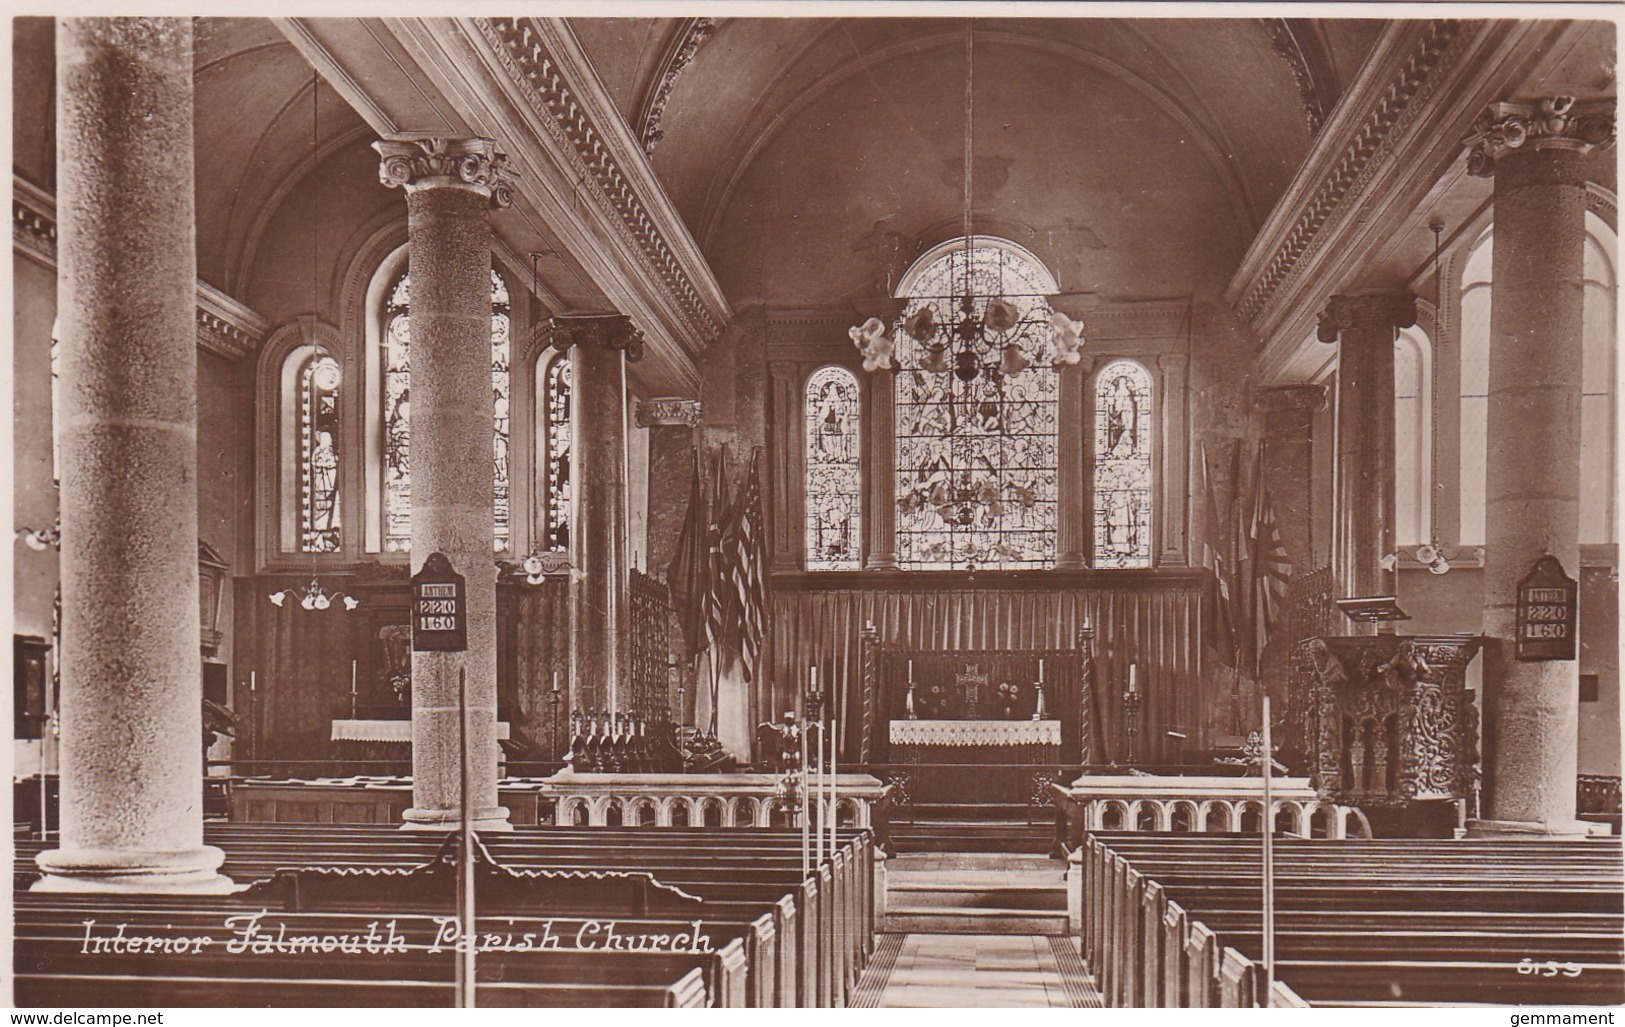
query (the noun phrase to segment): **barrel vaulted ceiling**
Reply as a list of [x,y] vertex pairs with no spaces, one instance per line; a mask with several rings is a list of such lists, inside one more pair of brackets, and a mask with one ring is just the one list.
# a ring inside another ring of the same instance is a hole
[[[546,164],[552,182],[518,182],[546,202],[494,215],[498,245],[517,268],[539,253],[537,291],[547,309],[623,308],[630,292],[657,282],[668,295],[646,311],[667,321],[654,364],[693,382],[694,330],[748,304],[822,306],[882,297],[917,254],[961,231],[966,22],[923,18],[686,18],[549,20],[208,18],[196,20],[198,274],[275,322],[333,303],[344,261],[405,235],[402,196],[378,184],[371,143],[386,126],[417,132],[515,131],[542,123],[520,109],[521,79],[538,71],[519,52],[538,30],[571,80],[553,102],[583,105],[638,202],[626,208],[621,185],[600,193],[598,229],[562,216],[588,208],[596,157]],[[1339,127],[1339,100],[1384,88],[1368,79],[1394,24],[1378,20],[1033,18],[977,18],[974,27],[975,230],[1010,236],[1048,264],[1065,291],[1120,302],[1226,295],[1239,304],[1238,283],[1289,228],[1295,178]],[[16,19],[14,35],[14,164],[19,174],[48,190],[54,185],[49,19]],[[1612,89],[1612,32],[1562,36],[1571,52],[1553,67],[1584,90]],[[1413,276],[1426,246],[1406,243],[1386,251],[1391,277]],[[618,238],[601,227],[616,195],[622,218],[645,226]],[[313,275],[299,255],[315,253],[328,270]],[[540,148],[536,139],[502,139],[511,149]],[[621,248],[611,258],[591,251],[602,240]]]

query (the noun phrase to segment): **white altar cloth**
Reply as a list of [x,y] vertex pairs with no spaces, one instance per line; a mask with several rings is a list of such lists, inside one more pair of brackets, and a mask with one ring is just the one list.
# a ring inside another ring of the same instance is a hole
[[892,745],[965,746],[1061,745],[1061,728],[1059,720],[973,720],[892,720],[890,724],[889,738]]

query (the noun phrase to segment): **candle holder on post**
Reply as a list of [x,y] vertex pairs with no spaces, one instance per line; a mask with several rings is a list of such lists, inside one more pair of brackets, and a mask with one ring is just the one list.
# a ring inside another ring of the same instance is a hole
[[558,682],[557,674],[555,674],[552,687],[549,694],[551,734],[551,748],[558,758],[563,758],[563,746],[560,739],[560,713],[562,694]]
[[1139,723],[1143,697],[1142,693],[1131,687],[1122,693],[1124,721],[1124,729],[1126,740],[1126,762],[1132,764],[1138,761],[1137,742],[1140,729]]

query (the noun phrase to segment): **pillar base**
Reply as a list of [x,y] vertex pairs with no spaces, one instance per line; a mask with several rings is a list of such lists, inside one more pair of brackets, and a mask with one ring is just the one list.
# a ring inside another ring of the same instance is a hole
[[31,885],[30,891],[56,893],[191,894],[229,894],[243,887],[217,872],[224,859],[224,853],[216,847],[200,846],[182,850],[148,851],[113,849],[54,849],[40,853],[35,860],[45,876]]
[[[411,807],[404,812],[401,828],[405,830],[432,831],[455,831],[462,827],[461,810]],[[480,831],[505,832],[514,830],[514,825],[509,822],[510,810],[501,806],[471,809],[468,822],[471,830]]]
[[875,570],[898,571],[900,568],[893,554],[880,553],[869,556],[864,565],[864,570]]
[[1054,570],[1088,570],[1088,564],[1081,554],[1073,553],[1063,553],[1058,557],[1054,566]]
[[1465,837],[1469,839],[1526,840],[1536,841],[1570,839],[1609,835],[1608,824],[1581,821],[1535,822],[1479,819],[1467,821]]

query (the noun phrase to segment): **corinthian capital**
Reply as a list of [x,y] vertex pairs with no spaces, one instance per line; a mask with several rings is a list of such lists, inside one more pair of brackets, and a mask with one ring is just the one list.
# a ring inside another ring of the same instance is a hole
[[1462,143],[1468,150],[1468,173],[1480,177],[1492,177],[1498,160],[1510,152],[1521,150],[1563,149],[1586,153],[1595,148],[1613,146],[1616,137],[1615,106],[1612,100],[1578,101],[1568,96],[1557,96],[1530,102],[1499,102],[1489,105]]
[[634,422],[637,427],[642,428],[666,426],[695,427],[701,423],[701,405],[699,400],[676,397],[661,397],[648,400],[638,400],[634,413]]
[[506,155],[498,152],[494,140],[480,138],[385,140],[373,143],[373,147],[380,155],[380,181],[387,187],[417,188],[453,185],[487,191],[495,208],[510,206],[512,199]]
[[1339,295],[1331,297],[1326,308],[1319,315],[1317,334],[1322,343],[1334,343],[1338,341],[1340,332],[1353,329],[1402,328],[1413,326],[1416,320],[1416,297],[1412,293],[1345,296]]
[[574,346],[593,346],[626,351],[628,361],[635,362],[641,358],[643,351],[643,336],[627,315],[615,313],[574,313],[554,315],[537,327],[538,342],[564,352]]

